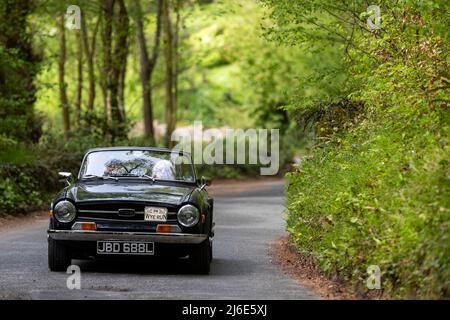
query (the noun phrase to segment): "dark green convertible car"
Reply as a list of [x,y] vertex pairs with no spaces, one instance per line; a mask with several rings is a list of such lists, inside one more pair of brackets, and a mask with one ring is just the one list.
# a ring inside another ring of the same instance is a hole
[[157,148],[135,147],[94,148],[89,150],[84,157],[77,179],[72,181],[71,174],[66,172],[58,173],[69,183],[51,203],[50,220],[48,234],[48,260],[50,271],[64,271],[71,263],[71,259],[89,259],[102,257],[153,256],[188,257],[195,272],[208,274],[212,257],[212,242],[214,234],[213,209],[213,200],[204,188],[210,183],[206,178],[197,179],[190,155],[183,152]]

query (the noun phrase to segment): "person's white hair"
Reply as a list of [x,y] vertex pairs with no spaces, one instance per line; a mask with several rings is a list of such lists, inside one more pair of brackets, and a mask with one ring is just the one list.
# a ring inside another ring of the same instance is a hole
[[169,160],[159,160],[154,166],[152,170],[152,177],[156,179],[165,180],[175,180],[175,177],[174,168],[172,164]]

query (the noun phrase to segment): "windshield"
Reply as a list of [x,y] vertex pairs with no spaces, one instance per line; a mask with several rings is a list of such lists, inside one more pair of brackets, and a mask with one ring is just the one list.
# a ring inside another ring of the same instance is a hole
[[96,151],[88,154],[82,166],[80,174],[80,178],[101,177],[137,177],[150,178],[156,180],[166,180],[194,182],[195,178],[192,164],[189,156],[177,152],[161,151],[121,150],[113,150],[109,151]]

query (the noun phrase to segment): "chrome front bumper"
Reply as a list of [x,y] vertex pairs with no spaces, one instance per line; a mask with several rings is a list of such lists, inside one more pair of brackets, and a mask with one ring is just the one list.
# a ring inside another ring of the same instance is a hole
[[88,241],[111,240],[145,241],[149,241],[157,243],[166,243],[189,244],[199,244],[208,238],[208,236],[204,234],[165,233],[156,233],[134,232],[121,232],[99,231],[66,230],[48,230],[48,237],[54,240],[67,241]]

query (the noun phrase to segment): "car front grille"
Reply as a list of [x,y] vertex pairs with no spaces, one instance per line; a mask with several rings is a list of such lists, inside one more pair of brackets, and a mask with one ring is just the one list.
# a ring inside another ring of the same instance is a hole
[[[112,203],[77,203],[78,217],[83,218],[91,218],[121,221],[144,221],[144,211],[146,206],[161,207],[161,205],[157,205],[141,203],[125,202],[116,202]],[[177,220],[177,215],[176,208],[165,206],[168,210],[167,220],[168,222]]]

